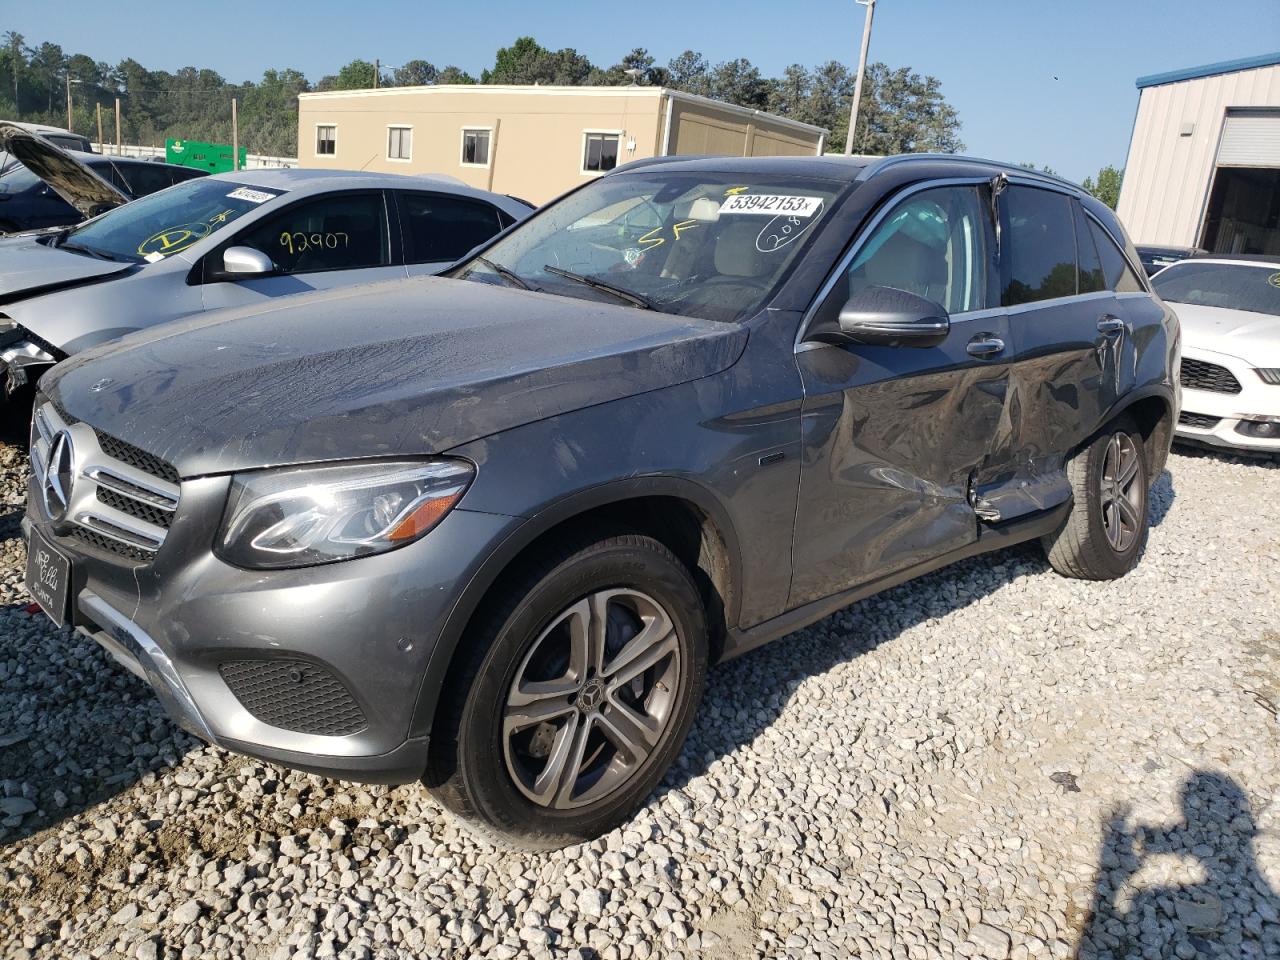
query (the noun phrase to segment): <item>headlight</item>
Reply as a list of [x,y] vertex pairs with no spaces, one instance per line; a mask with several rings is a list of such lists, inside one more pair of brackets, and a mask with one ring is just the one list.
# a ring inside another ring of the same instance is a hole
[[284,568],[326,563],[388,551],[420,538],[439,522],[459,500],[475,473],[469,462],[455,460],[437,460],[425,462],[379,463],[260,471],[235,476],[220,534],[218,553],[229,563],[248,568]]

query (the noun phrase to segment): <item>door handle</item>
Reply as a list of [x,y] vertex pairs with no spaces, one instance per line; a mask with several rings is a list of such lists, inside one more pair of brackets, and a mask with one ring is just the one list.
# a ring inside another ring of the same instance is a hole
[[1123,333],[1126,328],[1125,322],[1121,319],[1112,315],[1105,315],[1097,322],[1097,330],[1101,333],[1107,335],[1119,333]]
[[991,356],[1001,353],[1005,348],[1005,342],[998,337],[987,335],[980,335],[968,342],[966,349],[970,356],[983,357]]

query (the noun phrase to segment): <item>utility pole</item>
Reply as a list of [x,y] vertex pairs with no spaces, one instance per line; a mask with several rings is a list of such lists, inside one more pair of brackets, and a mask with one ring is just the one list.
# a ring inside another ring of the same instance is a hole
[[233,159],[233,170],[236,171],[240,170],[239,163],[238,115],[238,103],[237,99],[233,97],[231,102],[232,114],[232,137]]
[[103,138],[103,129],[101,103],[97,101],[95,105],[96,109],[97,129],[99,150],[102,150]]
[[66,97],[67,127],[68,131],[73,131],[73,123],[72,110],[71,79],[69,73],[65,74],[66,86]]
[[855,2],[867,6],[864,30],[861,43],[860,56],[850,113],[850,118],[846,142],[845,152],[848,156],[853,154],[855,133],[870,41],[874,10],[876,0],[855,0]]
[[115,97],[115,129],[116,155],[121,155],[121,102],[119,97]]
[[379,89],[380,71],[380,61],[375,58],[374,65],[374,72],[373,85],[374,89]]

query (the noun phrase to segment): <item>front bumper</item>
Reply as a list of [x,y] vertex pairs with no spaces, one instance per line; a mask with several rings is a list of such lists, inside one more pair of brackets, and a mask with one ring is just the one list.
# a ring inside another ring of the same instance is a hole
[[[365,782],[397,783],[417,780],[425,770],[429,732],[415,711],[429,660],[443,625],[489,545],[499,543],[519,520],[457,509],[422,540],[386,554],[298,570],[248,571],[225,565],[211,551],[229,480],[224,477],[185,481],[172,529],[152,564],[139,565],[60,535],[32,484],[24,532],[33,525],[72,561],[69,622],[151,686],[171,718],[190,733],[230,750],[312,772]],[[330,689],[344,689],[357,706],[363,723],[336,736],[285,721],[228,684],[227,664],[298,664],[331,680]]]
[[[1236,393],[1209,391],[1182,384],[1182,410],[1175,432],[1176,439],[1198,444],[1228,449],[1262,452],[1280,452],[1280,386],[1263,382],[1251,363],[1229,355],[1184,346],[1183,357],[1213,364],[1228,369],[1242,388]],[[1261,431],[1274,433],[1271,437],[1257,434]],[[1275,424],[1272,428],[1254,426],[1259,424]]]

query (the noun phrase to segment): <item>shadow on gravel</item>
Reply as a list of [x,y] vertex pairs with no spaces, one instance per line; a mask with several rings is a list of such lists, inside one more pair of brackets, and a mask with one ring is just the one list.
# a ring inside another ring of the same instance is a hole
[[[1106,960],[1141,956],[1201,958],[1218,957],[1246,960],[1280,956],[1280,899],[1258,869],[1254,854],[1255,820],[1246,794],[1231,777],[1199,770],[1188,777],[1181,789],[1181,821],[1170,824],[1136,824],[1125,807],[1114,808],[1104,826],[1100,854],[1100,868],[1091,908],[1082,921],[1083,933],[1076,956],[1080,960]],[[1182,875],[1200,878],[1179,883],[1168,876],[1176,866]]]
[[1211,460],[1223,463],[1255,467],[1261,470],[1280,470],[1280,454],[1252,453],[1239,452],[1205,445],[1176,442],[1172,451],[1180,456],[1194,459]]
[[1166,518],[1176,496],[1174,489],[1172,474],[1166,468],[1152,485],[1148,495],[1148,507],[1149,523],[1152,528],[1158,527]]

